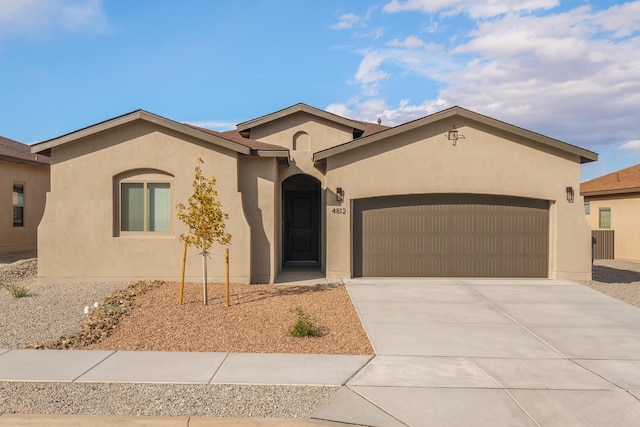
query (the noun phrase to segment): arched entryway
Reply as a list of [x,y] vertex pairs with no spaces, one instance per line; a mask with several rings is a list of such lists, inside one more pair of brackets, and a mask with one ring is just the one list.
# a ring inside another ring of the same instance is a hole
[[283,266],[289,267],[294,266],[320,266],[320,209],[321,187],[320,182],[312,176],[300,174],[289,177],[282,183],[283,207]]

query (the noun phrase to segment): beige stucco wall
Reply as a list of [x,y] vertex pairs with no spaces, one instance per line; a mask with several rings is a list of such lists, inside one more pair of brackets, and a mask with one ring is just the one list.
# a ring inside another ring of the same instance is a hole
[[273,283],[277,271],[276,258],[276,210],[278,171],[277,161],[272,158],[240,157],[240,166],[238,180],[242,198],[243,208],[250,228],[251,238],[251,268],[250,275],[252,283]]
[[[566,201],[566,187],[571,186],[579,193],[579,158],[557,150],[534,148],[530,142],[501,133],[491,134],[494,130],[480,124],[459,118],[441,121],[427,128],[421,128],[328,158],[325,182],[327,190],[327,248],[326,271],[328,278],[351,277],[351,202],[356,199],[387,195],[437,193],[469,193],[506,195],[546,200],[550,202],[550,278],[578,280],[590,278],[590,231],[584,217],[581,198],[576,194],[575,203]],[[454,124],[465,137],[455,146],[443,136]],[[337,186],[345,190],[345,199],[343,203],[336,202],[334,192]],[[346,214],[332,212],[337,205],[346,208]]]
[[591,196],[584,199],[590,203],[590,214],[586,218],[592,230],[599,230],[599,209],[608,207],[611,211],[611,230],[615,230],[614,239],[614,255],[616,259],[636,261],[640,261],[640,228],[639,224],[640,212],[640,195],[631,193],[624,195]]
[[[319,181],[322,190],[326,189],[325,175],[313,161],[313,153],[345,143],[353,139],[353,128],[302,112],[298,112],[253,128],[250,137],[264,142],[281,146],[290,150],[290,165],[279,165],[276,187],[276,199],[274,203],[276,223],[275,241],[278,248],[275,252],[277,273],[282,270],[282,204],[281,193],[283,181],[292,176],[300,174],[310,175]],[[327,237],[326,232],[326,212],[322,209],[320,220],[320,262],[323,270],[326,263]],[[324,190],[321,194],[321,206],[325,205],[325,193]],[[297,145],[293,142],[300,140],[301,144]]]
[[[37,242],[37,229],[44,211],[46,194],[49,190],[49,167],[30,165],[0,160],[0,253],[35,249]],[[13,227],[13,183],[24,185],[24,227]]]
[[[227,221],[227,229],[232,235],[230,250],[230,280],[238,282],[248,282],[250,273],[250,229],[244,214],[241,196],[237,188],[238,160],[235,152],[176,133],[145,121],[137,121],[76,141],[52,148],[51,191],[48,195],[45,213],[39,229],[39,277],[41,281],[83,280],[94,279],[117,280],[154,279],[179,280],[182,250],[179,234],[189,232],[175,215],[177,202],[185,203],[191,194],[195,167],[200,156],[205,162],[202,168],[204,176],[215,176],[217,180],[218,199],[230,217]],[[171,202],[174,211],[170,233],[145,233],[141,235],[120,235],[117,231],[117,183],[113,180],[124,171],[154,169],[173,176]],[[223,281],[225,272],[224,248],[215,244],[208,265],[208,273],[211,281]],[[186,269],[187,280],[201,281],[202,268],[201,259],[195,248],[189,248]]]

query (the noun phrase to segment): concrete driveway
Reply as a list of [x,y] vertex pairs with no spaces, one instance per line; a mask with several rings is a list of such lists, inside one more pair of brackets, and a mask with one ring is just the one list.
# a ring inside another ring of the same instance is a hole
[[640,418],[640,310],[574,282],[546,280],[414,279],[359,279],[347,281],[347,288],[376,351],[376,357],[351,379],[332,400],[313,415],[315,419],[369,426],[619,426],[638,426]]

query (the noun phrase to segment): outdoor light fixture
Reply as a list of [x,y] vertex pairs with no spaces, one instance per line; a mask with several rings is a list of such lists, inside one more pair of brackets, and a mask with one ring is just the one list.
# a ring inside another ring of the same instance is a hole
[[457,144],[458,139],[465,139],[465,136],[460,134],[458,130],[456,129],[455,125],[453,125],[453,129],[449,131],[445,135],[445,136],[448,140],[453,141],[453,145],[456,146]]
[[344,201],[344,192],[343,188],[339,187],[336,190],[336,200],[337,202],[341,202]]
[[569,203],[573,203],[574,201],[574,191],[573,187],[569,187],[566,187],[566,192],[567,200]]

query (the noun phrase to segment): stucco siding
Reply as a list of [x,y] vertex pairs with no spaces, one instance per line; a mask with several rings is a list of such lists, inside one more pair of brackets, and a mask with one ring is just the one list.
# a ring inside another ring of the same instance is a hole
[[240,159],[239,182],[239,188],[242,194],[243,208],[250,228],[251,238],[251,283],[272,283],[277,272],[275,248],[276,234],[276,228],[275,208],[278,190],[277,185],[277,163],[275,159],[269,158],[257,158],[245,157]]
[[[35,249],[37,242],[37,229],[44,211],[46,194],[49,190],[50,183],[48,166],[35,166],[0,160],[0,252],[9,252]],[[24,226],[13,227],[13,183],[23,185],[24,193]]]
[[[550,202],[550,278],[567,279],[585,279],[590,277],[589,227],[584,219],[581,200],[577,195],[574,203],[567,202],[565,187],[572,186],[577,192],[579,188],[579,158],[533,147],[530,142],[511,139],[506,135],[488,133],[482,126],[460,118],[446,120],[402,134],[392,139],[380,141],[327,158],[326,184],[329,189],[344,188],[345,199],[341,206],[346,212],[331,205],[327,206],[327,240],[330,245],[327,249],[327,275],[331,277],[345,277],[351,274],[351,240],[352,200],[389,195],[414,194],[457,193],[513,196],[544,200]],[[454,125],[464,137],[455,145],[443,136]]]
[[636,193],[627,194],[602,196],[586,196],[584,201],[588,201],[590,206],[590,214],[585,216],[592,230],[600,229],[599,222],[599,210],[605,208],[610,209],[611,215],[611,225],[610,229],[615,231],[614,250],[615,258],[625,260],[640,261],[640,195]]
[[[302,112],[299,112],[274,121],[252,128],[250,138],[277,145],[290,149],[293,157],[296,153],[306,152],[306,156],[311,157],[314,152],[320,151],[353,140],[353,129],[349,127]],[[293,147],[294,136],[302,131],[309,136],[309,143],[308,148],[304,145],[300,147]]]
[[[147,122],[137,121],[102,133],[54,148],[52,152],[52,186],[39,232],[40,261],[39,276],[43,281],[100,279],[117,280],[154,279],[177,280],[180,275],[182,248],[179,235],[189,231],[177,218],[176,203],[185,203],[192,192],[192,182],[198,157],[203,159],[202,171],[205,176],[215,176],[217,180],[218,199],[230,217],[226,228],[232,235],[230,276],[233,281],[249,281],[250,235],[237,186],[238,167],[236,153],[174,132]],[[170,231],[163,233],[118,233],[118,177],[127,172],[135,174],[137,170],[141,174],[157,172],[171,184],[171,214]],[[224,247],[214,245],[209,263],[210,280],[222,280],[224,276]],[[189,248],[186,271],[187,280],[200,280],[202,270],[200,257],[195,248]]]

